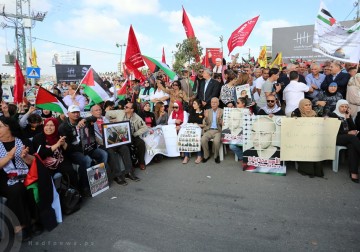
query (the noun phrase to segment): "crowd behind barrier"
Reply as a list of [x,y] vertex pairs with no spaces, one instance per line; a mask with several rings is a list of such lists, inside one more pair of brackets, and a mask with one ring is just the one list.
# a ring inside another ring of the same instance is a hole
[[[191,77],[189,69],[183,69],[179,81],[168,82],[164,73],[160,71],[155,74],[148,73],[146,81],[129,80],[125,99],[114,99],[90,106],[88,98],[76,83],[55,83],[49,90],[62,98],[69,110],[66,115],[36,108],[29,101],[17,106],[1,101],[0,134],[0,196],[6,198],[6,204],[15,214],[20,223],[13,227],[13,233],[24,241],[41,233],[44,229],[51,230],[55,226],[47,226],[45,210],[50,211],[42,198],[36,199],[23,183],[28,174],[30,166],[37,157],[45,167],[38,183],[39,189],[49,185],[41,181],[58,173],[69,179],[69,186],[80,193],[82,198],[91,197],[86,170],[96,164],[104,163],[109,180],[123,186],[127,185],[129,180],[140,182],[136,168],[144,170],[148,167],[145,158],[151,146],[143,140],[147,134],[153,134],[159,125],[173,125],[179,135],[179,145],[175,153],[181,154],[183,165],[192,162],[196,164],[208,162],[212,154],[216,163],[221,163],[219,151],[227,144],[235,154],[239,166],[250,167],[248,158],[244,154],[248,151],[277,159],[278,149],[269,143],[275,138],[268,139],[268,144],[261,143],[254,135],[253,139],[254,143],[245,151],[241,137],[229,140],[226,134],[238,136],[244,133],[238,118],[244,115],[233,113],[231,122],[227,122],[224,128],[224,115],[228,117],[229,109],[247,110],[247,116],[258,115],[262,116],[252,122],[253,131],[264,137],[272,137],[276,128],[262,127],[268,123],[273,126],[273,117],[281,116],[296,117],[329,117],[338,119],[341,123],[336,136],[336,146],[346,146],[349,163],[349,175],[352,182],[359,183],[358,171],[359,167],[360,147],[359,133],[360,127],[360,76],[357,66],[347,65],[334,61],[320,65],[314,62],[309,65],[302,63],[290,64],[283,68],[265,68],[255,67],[248,64],[229,64],[221,66],[221,70],[202,68]],[[309,176],[324,177],[321,162],[308,162],[297,160],[298,173]],[[124,85],[125,79],[112,73],[102,76],[110,91],[115,93]],[[180,129],[190,124],[201,130],[201,135],[191,130],[184,134]],[[126,121],[130,124],[128,128],[105,127],[103,126]],[[161,162],[164,154],[153,154],[151,163]],[[25,97],[29,89],[35,88],[28,84],[25,88]],[[160,130],[153,136],[165,138]],[[191,151],[196,155],[195,160],[191,160]],[[240,92],[246,84],[246,91]]]

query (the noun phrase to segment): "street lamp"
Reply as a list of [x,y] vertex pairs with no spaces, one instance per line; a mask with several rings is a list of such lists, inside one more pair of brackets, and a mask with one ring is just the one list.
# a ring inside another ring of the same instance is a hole
[[120,76],[122,72],[122,48],[126,46],[125,42],[124,44],[122,44],[116,43],[116,47],[118,47],[119,48],[120,46],[120,69],[119,67],[120,72]]

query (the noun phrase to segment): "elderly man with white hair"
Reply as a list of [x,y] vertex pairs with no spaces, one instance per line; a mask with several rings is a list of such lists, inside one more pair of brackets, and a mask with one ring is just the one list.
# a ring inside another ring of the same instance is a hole
[[346,95],[347,85],[349,81],[350,77],[350,73],[345,73],[341,71],[341,63],[338,61],[333,61],[330,65],[330,74],[326,75],[325,79],[322,83],[321,85],[321,89],[325,91],[332,82],[336,82],[338,87],[338,90],[342,95],[345,100]]
[[307,86],[312,87],[314,91],[311,93],[307,93],[306,97],[311,99],[309,100],[311,100],[315,98],[321,90],[321,85],[325,78],[325,74],[320,73],[320,68],[319,64],[315,63],[312,63],[310,67],[311,71],[311,73],[306,75],[305,79],[306,81]]

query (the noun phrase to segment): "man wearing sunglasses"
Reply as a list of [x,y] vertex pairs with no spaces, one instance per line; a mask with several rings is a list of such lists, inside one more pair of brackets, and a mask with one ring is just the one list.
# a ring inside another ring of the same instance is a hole
[[273,95],[271,94],[267,96],[267,104],[258,111],[258,115],[267,115],[271,117],[275,115],[276,115],[280,116],[285,115],[284,111],[278,106],[276,102],[276,97]]

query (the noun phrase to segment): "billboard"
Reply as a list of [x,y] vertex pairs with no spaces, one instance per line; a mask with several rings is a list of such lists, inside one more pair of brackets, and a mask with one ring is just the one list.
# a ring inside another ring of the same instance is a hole
[[56,66],[55,64],[57,82],[67,81],[72,81],[76,82],[77,81],[81,81],[90,67],[92,65],[69,65],[57,64]]
[[[314,60],[319,61],[323,61],[331,59],[319,53],[312,51],[313,43],[314,25],[307,25],[303,26],[299,26],[278,28],[273,28],[272,37],[272,57],[274,58],[278,52],[282,52],[283,62],[285,63],[289,63],[291,59],[302,59],[306,61]],[[339,22],[343,25],[349,27],[353,25],[355,21],[346,21],[342,22]]]
[[[215,62],[216,58],[220,58],[223,59],[223,53],[221,49],[222,48],[206,48],[206,52],[204,60],[204,66],[211,69],[215,66]],[[213,59],[212,60],[212,64],[214,65],[210,65],[209,58]]]
[[79,64],[80,60],[80,52],[78,51],[65,51],[61,52],[57,52],[53,55],[52,62],[52,66],[54,66],[58,64],[75,65]]

